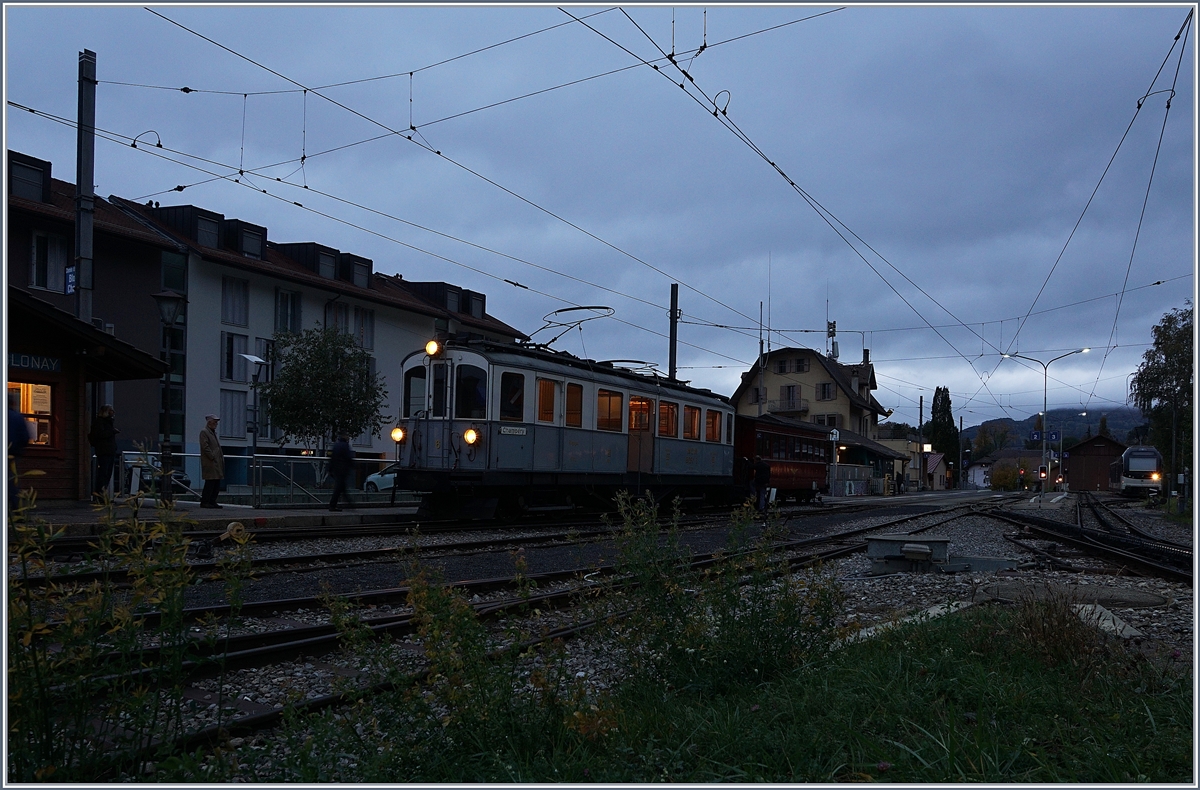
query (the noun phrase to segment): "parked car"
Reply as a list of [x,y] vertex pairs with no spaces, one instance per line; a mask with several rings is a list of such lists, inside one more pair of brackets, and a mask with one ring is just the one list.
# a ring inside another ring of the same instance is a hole
[[[161,461],[158,455],[147,454],[136,451],[125,451],[123,457],[126,474],[122,488],[123,493],[129,493],[132,489],[134,475],[138,476],[138,491],[149,491],[159,484],[152,482],[161,480]],[[173,490],[177,493],[191,487],[191,482],[184,471],[175,467],[172,471],[172,477],[175,483]]]
[[364,483],[363,490],[369,493],[374,493],[383,490],[389,490],[393,487],[396,473],[400,468],[400,464],[394,463],[386,467],[381,471],[367,477]]

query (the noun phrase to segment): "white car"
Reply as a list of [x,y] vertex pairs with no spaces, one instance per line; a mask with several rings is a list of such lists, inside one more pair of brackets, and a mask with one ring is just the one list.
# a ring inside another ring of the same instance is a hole
[[399,463],[393,463],[377,473],[371,475],[367,477],[364,483],[363,490],[369,493],[374,493],[383,490],[389,490],[393,487],[396,471],[401,468]]

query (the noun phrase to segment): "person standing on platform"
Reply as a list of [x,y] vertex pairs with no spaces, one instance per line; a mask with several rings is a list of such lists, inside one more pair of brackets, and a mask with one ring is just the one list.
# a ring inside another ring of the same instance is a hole
[[[338,505],[339,498],[346,493],[347,485],[347,479],[353,467],[354,453],[349,444],[346,434],[339,434],[331,449],[330,474],[333,480],[333,490],[329,506],[329,511],[336,512],[342,510]],[[348,493],[346,497],[349,502]]]
[[756,456],[753,468],[753,484],[756,496],[756,502],[759,513],[765,514],[767,510],[767,499],[770,486],[770,477],[771,471],[769,462],[760,456]]
[[7,506],[10,513],[18,504],[19,494],[16,481],[16,461],[22,455],[29,440],[29,430],[26,420],[20,412],[17,397],[10,394],[9,399],[7,419],[8,446],[7,453],[8,501]]
[[220,419],[218,415],[208,414],[206,418],[206,426],[199,434],[201,469],[204,484],[200,504],[201,508],[221,508],[216,500],[224,473],[224,456],[219,440],[215,432]]
[[116,436],[120,431],[114,427],[115,412],[111,404],[104,404],[99,410],[92,423],[88,438],[95,452],[97,465],[96,476],[92,492],[92,502],[102,502],[116,465],[118,451]]

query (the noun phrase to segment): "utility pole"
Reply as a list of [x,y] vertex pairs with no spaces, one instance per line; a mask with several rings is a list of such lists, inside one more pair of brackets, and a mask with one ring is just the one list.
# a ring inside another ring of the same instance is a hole
[[765,388],[765,374],[764,369],[766,361],[763,354],[763,335],[762,331],[763,307],[761,300],[760,303],[759,349],[759,357],[760,379],[758,403],[758,416],[761,417],[763,412],[763,402],[766,393]]
[[959,477],[957,486],[960,490],[965,488],[965,475],[963,467],[962,444],[963,418],[960,413],[959,423],[958,446],[958,471]]
[[78,81],[77,139],[75,249],[74,281],[76,317],[90,324],[92,319],[93,253],[95,105],[96,81],[96,54],[86,49],[79,54]]
[[677,343],[678,321],[680,317],[678,306],[678,284],[673,282],[671,286],[670,307],[669,358],[669,381],[677,381]]
[[919,398],[918,438],[919,475],[918,482],[918,491],[924,490],[925,486],[925,463],[923,433],[923,394]]

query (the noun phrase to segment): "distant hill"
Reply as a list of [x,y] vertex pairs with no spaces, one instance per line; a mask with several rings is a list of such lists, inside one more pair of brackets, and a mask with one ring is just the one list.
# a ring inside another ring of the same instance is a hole
[[[1146,423],[1139,409],[1129,407],[1121,407],[1106,411],[1089,411],[1087,416],[1079,416],[1080,409],[1062,409],[1050,410],[1048,423],[1051,430],[1062,430],[1065,442],[1073,438],[1083,440],[1090,425],[1092,435],[1097,435],[1101,415],[1105,416],[1110,434],[1118,441],[1125,443],[1129,432]],[[990,429],[1007,427],[1009,431],[1009,440],[1006,446],[1019,448],[1035,428],[1037,418],[1036,414],[1020,421],[1007,418],[985,421],[982,425],[964,428],[962,435],[973,442],[981,427],[986,426]]]

